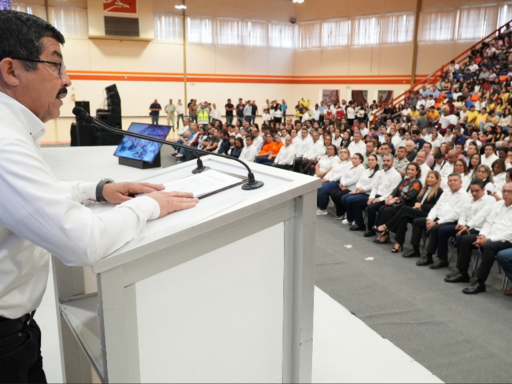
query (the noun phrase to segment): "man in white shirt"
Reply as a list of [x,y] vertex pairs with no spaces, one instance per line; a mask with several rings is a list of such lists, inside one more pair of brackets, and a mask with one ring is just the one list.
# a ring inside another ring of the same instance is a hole
[[175,119],[176,107],[173,103],[173,99],[170,99],[168,104],[164,107],[164,109],[167,115],[167,125],[171,126],[173,131],[175,130]]
[[363,157],[366,151],[366,145],[361,139],[361,134],[357,131],[354,135],[354,140],[349,144],[348,148],[350,152],[351,156],[352,155],[356,153],[360,153]]
[[[376,179],[368,200],[366,204],[359,204],[354,207],[355,219],[355,225],[351,226],[349,230],[353,231],[366,230],[364,237],[370,237],[375,235],[375,230],[373,229],[377,213],[381,206],[385,204],[385,201],[398,185],[402,179],[401,175],[396,170],[393,165],[394,161],[393,156],[389,154],[383,156],[383,170],[376,172],[378,173],[374,176]],[[366,208],[367,214],[367,226],[365,229],[363,213]]]
[[475,247],[481,250],[482,254],[481,258],[481,262],[476,272],[476,281],[462,291],[466,294],[476,294],[487,291],[485,283],[488,277],[495,260],[497,253],[502,250],[512,247],[512,183],[507,183],[503,189],[503,200],[496,202],[491,211],[486,217],[484,224],[478,235],[474,234],[465,236],[461,243],[457,265],[457,271],[447,276],[444,281],[451,283],[462,282],[469,282],[470,278],[468,272],[472,255],[472,251]]
[[311,149],[314,144],[313,138],[308,134],[308,129],[303,129],[299,132],[301,132],[300,140],[294,144],[295,148],[296,160],[295,158],[293,169],[296,172],[300,172],[300,170],[305,153]]
[[213,103],[212,106],[213,107],[211,111],[210,110],[210,115],[212,119],[212,124],[213,122],[214,126],[216,121],[221,121],[221,113],[217,108],[216,103]]
[[179,129],[180,125],[180,118],[184,125],[184,106],[182,103],[181,99],[179,99],[177,105],[176,104],[177,122],[177,129]]
[[[474,179],[471,183],[469,188],[472,196],[461,210],[461,214],[456,224],[450,224],[438,225],[433,228],[430,233],[438,229],[437,244],[437,253],[438,261],[429,266],[432,269],[437,269],[449,266],[448,257],[448,243],[450,238],[455,237],[459,246],[456,248],[460,249],[460,243],[466,234],[478,234],[491,210],[496,201],[492,196],[487,195],[483,181],[479,179]],[[435,250],[435,246],[431,245],[431,239],[429,239],[427,254],[426,256],[431,258]]]
[[263,139],[260,134],[259,130],[255,128],[254,127],[251,131],[251,132],[253,139],[253,144],[258,152],[259,152],[264,143]]
[[[115,183],[111,180],[103,180],[98,183],[74,182],[63,183],[57,180],[41,156],[39,142],[45,131],[44,123],[57,118],[71,82],[64,66],[61,46],[65,38],[48,23],[32,15],[14,12],[0,12],[0,175],[0,188],[2,195],[0,203],[0,343],[2,356],[13,355],[10,359],[0,364],[0,382],[46,382],[40,351],[41,332],[32,317],[42,300],[49,274],[50,253],[67,265],[90,266],[136,237],[149,221],[164,216],[174,211],[194,207],[197,202],[190,194],[163,193],[164,185],[125,183]],[[106,201],[117,206],[96,215],[81,203],[91,200]],[[13,334],[23,338],[13,342]],[[138,194],[147,195],[134,198],[129,196]]]
[[417,163],[420,165],[421,175],[419,179],[424,187],[426,180],[429,171],[431,171],[431,169],[426,163],[427,158],[427,154],[424,150],[420,150],[417,154],[415,161]]
[[487,165],[492,171],[492,165],[495,161],[499,159],[499,158],[495,153],[495,148],[494,144],[490,143],[489,143],[485,145],[484,150],[484,155],[481,159],[481,164],[483,165]]
[[181,137],[186,133],[189,134],[190,132],[189,123],[189,119],[190,118],[186,117],[184,119],[184,125],[182,129],[178,131],[178,136]]
[[425,106],[425,110],[427,110],[428,111],[430,107],[434,107],[436,103],[436,101],[431,93],[429,96],[428,94],[428,99],[426,101]]
[[432,255],[434,253],[438,243],[437,238],[440,228],[434,228],[437,226],[447,224],[455,224],[459,218],[466,203],[469,199],[469,195],[462,189],[462,179],[460,175],[454,173],[449,176],[448,181],[449,190],[443,192],[437,203],[431,210],[426,218],[418,218],[413,221],[413,229],[411,239],[412,250],[403,254],[403,258],[421,257],[419,248],[422,235],[425,230],[430,231],[429,244],[431,244],[430,252],[430,257],[426,256],[420,259],[416,265],[423,266],[433,264]]
[[256,158],[256,156],[258,152],[257,148],[254,146],[253,141],[253,137],[251,136],[246,136],[245,139],[245,145],[243,149],[239,158],[240,160],[248,162],[254,162]]
[[273,166],[283,169],[288,170],[292,169],[295,158],[295,148],[292,142],[292,138],[288,135],[285,140],[285,145],[281,148],[274,161]]

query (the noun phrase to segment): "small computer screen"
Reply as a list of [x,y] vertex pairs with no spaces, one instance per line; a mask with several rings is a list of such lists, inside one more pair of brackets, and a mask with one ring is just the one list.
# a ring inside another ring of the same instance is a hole
[[[114,156],[143,161],[149,163],[153,163],[162,145],[162,144],[142,139],[126,136],[125,136],[115,151]],[[165,140],[170,131],[171,126],[145,124],[141,123],[132,123],[128,129],[128,131],[149,136],[163,140]]]
[[12,4],[11,0],[0,0],[0,10],[11,10],[12,6]]

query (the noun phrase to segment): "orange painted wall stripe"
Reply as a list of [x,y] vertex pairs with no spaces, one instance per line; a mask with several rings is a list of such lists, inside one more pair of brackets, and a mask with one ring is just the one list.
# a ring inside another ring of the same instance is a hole
[[[291,79],[267,79],[219,78],[196,77],[188,76],[187,79],[188,82],[202,83],[229,83],[252,84],[406,84],[410,83],[410,78],[390,79],[331,79],[333,80],[325,79],[312,80],[302,79],[293,80]],[[120,75],[111,75],[107,76],[101,75],[70,75],[71,80],[78,80],[115,81],[119,82],[123,81],[142,82],[184,82],[184,77],[142,76],[130,75],[126,76]]]
[[[216,74],[189,74],[187,78],[189,82],[206,83],[222,83],[275,84],[390,84],[401,85],[410,83],[411,77],[406,75],[374,75],[362,76],[358,75],[350,76],[289,76],[267,75],[238,75]],[[69,76],[73,80],[112,81],[161,82],[184,82],[183,74],[177,73],[121,72],[105,71],[106,72],[94,71],[68,71]],[[423,79],[427,77],[426,75],[418,75],[416,79]]]
[[[206,77],[210,78],[214,77],[225,78],[261,78],[284,79],[282,78],[291,79],[319,79],[360,78],[364,79],[373,78],[410,78],[410,75],[350,75],[328,76],[302,76],[280,75],[257,75],[235,74],[204,74],[189,73],[188,76],[197,77]],[[144,76],[166,76],[171,77],[176,76],[183,77],[183,73],[172,73],[150,72],[137,72],[99,71],[89,71],[67,70],[68,74],[79,75],[79,74],[98,75],[118,75],[125,76],[129,75]],[[429,75],[417,75],[416,77],[423,78]]]

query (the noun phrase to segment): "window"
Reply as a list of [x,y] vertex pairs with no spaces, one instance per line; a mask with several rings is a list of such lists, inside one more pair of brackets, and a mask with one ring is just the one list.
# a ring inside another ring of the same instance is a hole
[[371,45],[375,45],[379,44],[380,40],[380,24],[378,18],[374,17],[369,18],[359,19],[353,20],[352,25],[353,25],[352,32],[352,45],[357,46]]
[[459,27],[457,37],[458,40],[479,40],[487,36],[494,31],[497,27],[498,7],[490,6],[491,7],[469,8],[460,10],[460,16]]
[[291,49],[295,48],[295,45],[297,26],[288,24],[278,24],[271,23],[269,26],[269,47]]
[[18,5],[13,5],[11,10],[14,10],[25,13],[34,15],[46,20],[46,14],[44,6],[38,6]]
[[183,17],[174,15],[156,14],[154,20],[155,18],[155,40],[177,44],[183,43]]
[[206,44],[213,44],[213,23],[211,19],[206,18],[189,17],[187,20],[187,40],[189,43]]
[[303,49],[318,48],[321,46],[321,30],[322,26],[321,23],[307,23],[305,24],[300,24],[299,27],[298,37],[298,41],[297,45],[299,49]]
[[511,21],[512,19],[512,4],[508,4],[510,5],[504,5],[499,7],[499,12],[497,28],[502,26]]
[[418,41],[422,42],[445,41],[454,39],[454,35],[457,18],[457,11],[453,10],[446,11],[422,13],[421,12],[418,31]]
[[220,45],[242,45],[242,41],[243,33],[242,35],[244,21],[238,20],[217,19],[215,23],[215,44]]
[[334,47],[345,46],[349,45],[350,39],[350,34],[351,24],[350,20],[341,20],[339,21],[327,21],[322,23],[322,30],[321,43],[322,47]]
[[70,8],[49,8],[48,10],[49,22],[53,25],[67,38],[77,38],[88,39],[88,24],[87,11],[86,9]]
[[245,23],[243,41],[244,46],[259,46],[261,47],[268,46],[268,34],[269,32],[268,23],[264,22],[259,22],[249,21]]
[[408,15],[397,15],[380,17],[381,33],[381,43],[386,44],[398,44],[412,42],[413,38],[414,19],[414,15],[410,14]]

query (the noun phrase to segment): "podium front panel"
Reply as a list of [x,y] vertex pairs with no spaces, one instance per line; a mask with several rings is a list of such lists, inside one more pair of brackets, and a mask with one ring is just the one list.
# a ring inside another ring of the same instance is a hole
[[283,301],[284,251],[284,224],[281,223],[154,276],[135,284],[137,307],[137,324],[141,382],[283,382]]

